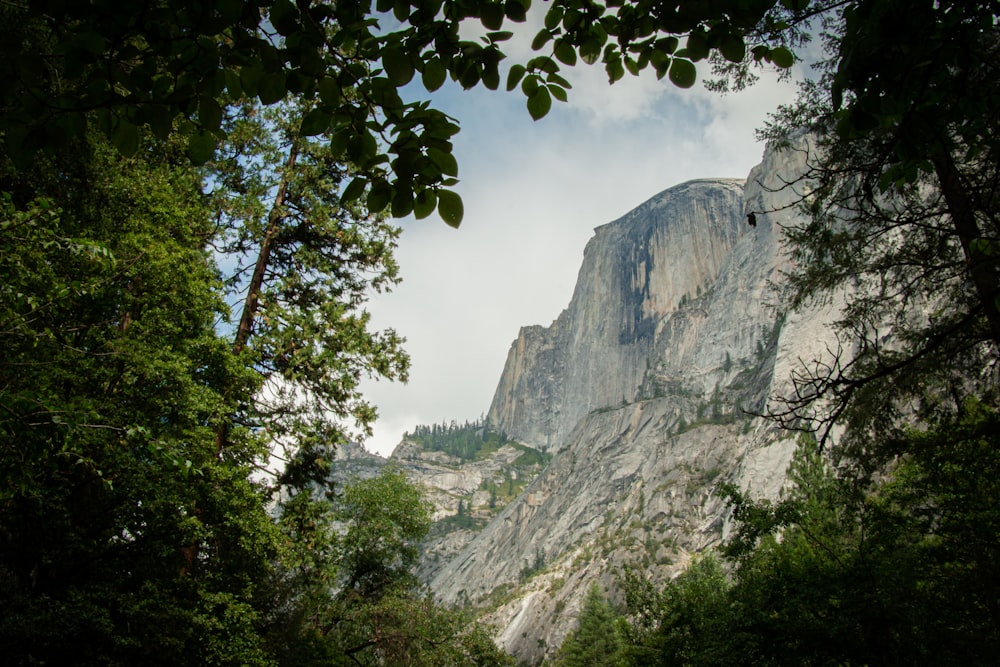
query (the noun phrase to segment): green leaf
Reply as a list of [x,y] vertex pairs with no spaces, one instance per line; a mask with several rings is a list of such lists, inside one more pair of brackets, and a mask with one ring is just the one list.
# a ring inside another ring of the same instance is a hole
[[209,132],[201,131],[189,135],[187,153],[190,160],[196,165],[201,165],[209,161],[213,156],[216,146],[216,139],[214,135]]
[[523,65],[515,64],[511,68],[508,74],[506,85],[507,91],[512,91],[520,82],[526,72],[526,69]]
[[689,34],[686,45],[687,57],[692,61],[696,62],[701,60],[708,56],[709,52],[709,45],[707,37],[705,33],[700,31],[693,31]]
[[674,58],[670,66],[669,73],[669,77],[672,83],[681,88],[690,88],[695,84],[697,76],[696,67],[691,61],[679,58]]
[[568,97],[567,93],[565,89],[557,85],[549,84],[547,87],[553,97],[554,97],[561,102],[565,103],[568,101]]
[[443,151],[435,148],[427,148],[427,156],[435,163],[442,173],[451,176],[458,176],[458,164],[456,159],[452,153]]
[[600,58],[602,50],[602,44],[596,39],[591,38],[584,41],[579,47],[579,56],[586,64],[591,65],[597,62]]
[[625,69],[620,58],[609,61],[606,64],[606,70],[609,78],[609,82],[613,84],[617,81],[623,78]]
[[277,72],[267,73],[261,78],[258,88],[258,96],[262,104],[267,105],[276,103],[280,101],[284,98],[287,91],[285,78],[285,74],[282,70]]
[[500,83],[500,77],[498,68],[496,63],[487,63],[484,67],[482,74],[482,81],[485,87],[491,90],[498,90]]
[[548,30],[544,28],[538,32],[531,43],[531,49],[538,52],[552,37],[552,33]]
[[220,127],[222,119],[222,111],[220,106],[214,98],[204,96],[199,99],[199,121],[203,129],[208,130],[216,130]]
[[740,37],[736,35],[729,35],[719,46],[719,50],[723,57],[731,62],[738,63],[742,62],[746,55],[746,46],[744,40]]
[[418,220],[427,218],[434,211],[437,204],[437,197],[434,190],[430,189],[424,189],[417,193],[413,203],[413,211],[415,216]]
[[391,48],[384,51],[382,55],[382,64],[390,81],[394,86],[399,87],[406,85],[413,78],[414,72],[414,68],[409,56],[402,48]]
[[302,119],[300,131],[303,136],[313,136],[321,134],[325,132],[329,125],[331,118],[330,114],[321,108],[314,108],[307,113]]
[[340,104],[341,98],[341,92],[340,87],[336,79],[329,77],[323,77],[318,84],[318,90],[320,98],[324,105],[332,108]]
[[344,190],[341,196],[342,203],[347,204],[358,200],[363,194],[367,184],[367,180],[363,177],[359,176],[354,178]]
[[564,40],[558,40],[555,45],[554,54],[558,60],[569,66],[575,66],[577,59],[576,51],[570,43]]
[[461,197],[453,191],[441,189],[437,191],[437,204],[439,214],[445,223],[454,228],[458,228],[460,225],[464,216],[464,206]]
[[392,186],[388,182],[383,179],[378,179],[373,183],[366,200],[366,205],[370,213],[380,213],[389,205],[393,192]]
[[119,119],[112,132],[110,137],[112,142],[121,154],[129,158],[136,153],[139,147],[140,141],[140,133],[138,127],[123,119]]
[[444,83],[447,77],[447,70],[441,60],[437,57],[433,57],[424,64],[422,75],[422,82],[426,90],[430,92],[438,90]]
[[553,30],[561,23],[564,13],[564,8],[560,5],[554,3],[546,14],[544,21],[545,28],[549,30]]
[[514,22],[526,22],[527,10],[530,6],[530,0],[507,0],[504,4],[504,9],[507,17]]
[[490,30],[498,30],[502,27],[504,19],[504,6],[498,2],[486,4],[482,6],[480,19],[484,27]]
[[412,192],[409,188],[403,189],[397,188],[392,197],[390,208],[392,217],[397,218],[401,218],[410,214],[413,210],[414,197]]
[[529,113],[534,120],[539,120],[545,116],[550,110],[552,102],[550,94],[547,88],[540,86],[534,92],[527,100],[527,106]]
[[773,64],[782,69],[787,69],[793,66],[795,61],[794,55],[788,48],[781,46],[770,50],[768,58]]
[[299,29],[298,20],[298,11],[293,3],[288,0],[276,0],[272,6],[269,14],[270,22],[279,33],[285,36],[289,36]]

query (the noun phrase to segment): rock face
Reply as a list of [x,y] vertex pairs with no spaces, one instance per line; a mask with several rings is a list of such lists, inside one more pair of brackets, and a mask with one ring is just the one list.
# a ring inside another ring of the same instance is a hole
[[617,221],[597,228],[594,238],[588,243],[571,304],[549,328],[524,327],[509,351],[507,363],[488,414],[488,423],[527,445],[545,450],[558,449],[581,418],[596,409],[618,406],[638,400],[650,364],[662,362],[664,350],[671,350],[671,367],[684,362],[685,354],[692,346],[663,335],[665,326],[687,336],[691,332],[685,321],[700,314],[684,307],[716,283],[720,269],[743,233],[743,182],[731,180],[696,180],[662,192]]
[[[666,190],[617,221],[598,228],[587,247],[572,302],[550,327],[524,327],[512,347],[487,419],[490,426],[523,443],[555,454],[547,468],[456,555],[438,568],[430,586],[445,603],[477,605],[499,629],[498,641],[524,663],[535,664],[553,654],[571,628],[590,583],[599,580],[614,597],[617,577],[625,565],[637,566],[655,579],[669,576],[687,563],[691,555],[719,543],[728,527],[726,507],[711,491],[719,481],[730,481],[759,495],[774,497],[781,492],[795,440],[752,414],[762,412],[770,397],[783,392],[792,367],[823,352],[825,324],[833,319],[834,308],[807,313],[784,313],[768,285],[782,279],[781,226],[795,223],[795,188],[781,188],[802,174],[809,144],[767,153],[745,182],[733,180],[697,180]],[[748,212],[755,212],[756,226],[747,225]]]

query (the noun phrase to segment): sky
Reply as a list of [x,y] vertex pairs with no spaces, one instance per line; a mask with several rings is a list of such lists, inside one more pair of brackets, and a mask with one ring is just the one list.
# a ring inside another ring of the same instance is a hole
[[[522,325],[549,325],[569,303],[586,244],[596,227],[619,218],[662,190],[695,178],[744,177],[761,159],[764,146],[756,141],[753,133],[779,104],[793,101],[796,87],[765,71],[757,85],[739,94],[720,95],[706,91],[700,81],[693,89],[678,90],[666,79],[658,81],[652,71],[624,78],[611,87],[602,68],[581,65],[562,74],[573,84],[568,103],[554,102],[549,115],[537,122],[529,117],[521,91],[462,90],[450,83],[432,96],[435,106],[458,120],[462,130],[453,140],[461,182],[454,188],[463,198],[466,214],[459,230],[446,226],[435,214],[419,222],[411,218],[399,220],[402,231],[396,255],[403,281],[389,294],[374,295],[368,306],[375,328],[392,328],[404,338],[412,362],[408,384],[368,381],[363,389],[380,414],[365,448],[388,457],[405,432],[420,424],[473,420],[487,413],[510,347]],[[507,51],[515,62],[527,60],[527,47],[515,41]]]

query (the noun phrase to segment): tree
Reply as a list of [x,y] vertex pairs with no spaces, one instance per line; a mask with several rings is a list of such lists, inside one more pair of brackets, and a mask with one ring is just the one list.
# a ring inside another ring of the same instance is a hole
[[624,664],[624,643],[620,633],[619,618],[596,583],[589,588],[583,607],[577,620],[577,627],[565,640],[559,652],[556,662],[560,667],[607,667]]
[[[989,3],[903,3],[887,0],[851,3],[828,21],[827,54],[818,79],[805,86],[799,103],[782,111],[765,134],[773,140],[786,140],[805,124],[819,137],[810,152],[810,169],[800,182],[807,222],[787,228],[795,268],[789,273],[785,299],[791,308],[827,300],[832,293],[846,293],[849,302],[838,328],[842,347],[829,359],[819,359],[796,377],[796,392],[775,415],[784,425],[820,430],[823,443],[835,423],[851,423],[845,445],[869,450],[893,437],[892,431],[912,414],[913,401],[922,403],[918,419],[945,405],[959,412],[966,397],[992,391],[980,369],[995,364],[1000,339],[996,242],[1000,237],[994,193],[998,151],[995,116],[999,96],[993,69],[996,48],[995,11]],[[890,34],[906,35],[884,50],[873,46]],[[865,457],[874,467],[895,453],[886,450],[876,457]],[[816,399],[830,400],[829,409]]]
[[224,125],[228,137],[208,169],[212,205],[223,228],[215,242],[221,262],[235,267],[228,283],[231,298],[241,300],[232,350],[260,372],[265,389],[236,415],[221,422],[218,437],[219,450],[226,448],[226,424],[233,420],[265,427],[273,442],[288,444],[283,481],[297,485],[326,478],[330,448],[350,437],[368,435],[376,411],[362,398],[358,387],[363,376],[405,380],[409,361],[394,330],[372,331],[363,307],[370,294],[396,285],[398,268],[392,256],[399,230],[359,206],[341,207],[340,196],[351,167],[331,147],[328,133],[306,136],[309,105],[290,101],[266,107],[254,103],[228,107]]
[[238,363],[214,328],[225,309],[220,282],[203,245],[214,229],[195,173],[180,160],[175,143],[146,145],[142,159],[124,158],[96,137],[24,169],[0,163],[2,254],[0,300],[0,405],[0,582],[6,609],[0,624],[6,659],[14,664],[43,662],[68,663],[202,662],[266,664],[257,628],[261,613],[253,598],[255,582],[266,576],[277,547],[277,532],[265,509],[266,495],[249,478],[252,462],[264,454],[260,440],[237,425],[225,458],[217,457],[213,434],[216,415],[230,411],[236,398],[257,389],[256,375]]
[[[282,516],[282,523],[307,524],[301,534],[319,537],[304,548],[294,545],[291,552],[301,554],[299,584],[281,589],[295,594],[271,630],[270,643],[282,664],[428,665],[452,665],[478,667],[512,664],[512,660],[495,646],[487,628],[466,614],[441,607],[418,585],[411,571],[417,559],[419,540],[425,536],[430,525],[429,505],[401,471],[386,467],[377,477],[350,482],[332,503],[300,493],[288,507],[293,512]],[[293,538],[301,533],[288,533]]]
[[[226,134],[222,119],[226,99],[276,104],[290,95],[312,105],[305,120],[305,135],[329,133],[336,153],[342,153],[360,169],[343,199],[353,202],[367,190],[367,204],[375,214],[390,205],[393,215],[425,217],[437,209],[446,223],[458,226],[463,214],[461,201],[451,189],[458,173],[449,138],[458,130],[453,121],[424,102],[403,102],[398,91],[418,77],[425,90],[436,91],[449,77],[467,89],[480,84],[496,90],[501,82],[502,45],[512,34],[502,28],[525,21],[531,0],[513,0],[507,3],[438,1],[366,3],[274,0],[205,3],[177,0],[125,7],[112,3],[71,4],[60,0],[37,0],[2,7],[4,57],[0,66],[0,126],[6,153],[25,163],[39,149],[62,146],[67,138],[80,136],[94,122],[126,156],[138,151],[143,126],[163,139],[176,127],[188,137],[188,154],[197,164],[207,161]],[[568,82],[560,76],[560,64],[602,62],[612,82],[649,67],[683,88],[695,84],[695,63],[715,53],[734,63],[755,62],[790,67],[794,59],[786,44],[801,38],[795,25],[809,14],[792,0],[747,4],[730,0],[719,6],[692,1],[668,6],[647,0],[608,7],[571,0],[553,2],[532,47],[543,54],[509,68],[506,85],[526,94],[528,112],[536,119],[546,115],[554,98],[565,101]],[[472,23],[487,30],[481,40],[466,39],[459,28]]]

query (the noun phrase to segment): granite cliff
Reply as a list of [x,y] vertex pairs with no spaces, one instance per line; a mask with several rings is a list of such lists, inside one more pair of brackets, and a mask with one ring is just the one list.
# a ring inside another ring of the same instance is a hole
[[[837,304],[809,312],[786,312],[776,300],[773,284],[780,283],[784,261],[781,227],[795,222],[797,189],[786,186],[803,172],[809,146],[803,141],[798,147],[769,151],[746,179],[698,179],[667,189],[614,222],[598,227],[586,249],[571,303],[549,327],[525,326],[512,345],[485,423],[475,428],[505,437],[467,460],[429,449],[417,439],[405,439],[390,459],[429,491],[437,521],[418,573],[442,602],[473,608],[498,629],[497,641],[525,664],[537,664],[556,651],[572,627],[589,586],[596,581],[614,598],[623,569],[634,566],[655,579],[673,576],[697,553],[721,543],[728,528],[727,506],[712,492],[720,481],[732,482],[759,496],[779,496],[796,439],[758,416],[773,398],[786,392],[792,368],[823,353]],[[344,457],[355,473],[382,464],[356,452]]]
[[758,416],[771,398],[785,391],[791,368],[821,353],[836,306],[808,313],[787,313],[775,301],[773,285],[782,279],[781,225],[795,222],[797,191],[784,185],[802,174],[807,150],[805,142],[797,148],[769,151],[745,181],[703,178],[665,190],[616,221],[597,228],[585,252],[572,302],[549,327],[524,327],[512,345],[487,418],[488,425],[524,444],[553,454],[547,469],[437,570],[429,584],[443,602],[478,607],[500,630],[498,641],[523,662],[534,665],[555,651],[571,628],[590,582],[599,581],[614,597],[618,577],[625,566],[639,567],[654,577],[669,577],[685,565],[693,554],[720,543],[727,529],[727,507],[712,491],[719,481],[728,480],[765,497],[779,495],[795,440]]

